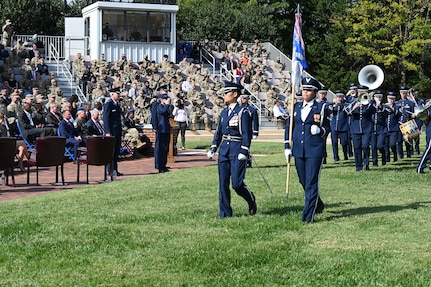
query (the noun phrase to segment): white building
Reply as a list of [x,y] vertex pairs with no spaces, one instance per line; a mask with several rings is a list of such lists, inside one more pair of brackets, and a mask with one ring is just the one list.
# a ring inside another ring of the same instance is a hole
[[79,52],[91,59],[98,59],[103,52],[107,61],[113,61],[121,59],[122,53],[126,54],[127,59],[138,62],[144,59],[147,54],[149,59],[158,62],[166,55],[174,62],[176,58],[176,15],[178,11],[177,1],[156,0],[144,2],[159,3],[176,3],[169,4],[129,3],[134,0],[118,0],[112,2],[98,1],[89,5],[82,10],[83,18],[70,17],[65,19],[65,59],[75,55]]

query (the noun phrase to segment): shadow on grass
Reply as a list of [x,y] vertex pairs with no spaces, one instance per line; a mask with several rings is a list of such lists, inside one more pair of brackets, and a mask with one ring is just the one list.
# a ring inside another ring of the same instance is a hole
[[[363,207],[356,208],[350,209],[346,209],[338,211],[327,210],[331,208],[342,204],[325,205],[325,210],[328,213],[333,215],[326,217],[325,220],[330,221],[335,219],[353,216],[358,216],[362,215],[379,213],[388,212],[397,212],[402,210],[411,209],[417,209],[421,207],[425,207],[431,203],[429,200],[424,202],[417,202],[409,204],[403,205],[387,205],[383,206]],[[346,202],[342,205],[347,204]]]

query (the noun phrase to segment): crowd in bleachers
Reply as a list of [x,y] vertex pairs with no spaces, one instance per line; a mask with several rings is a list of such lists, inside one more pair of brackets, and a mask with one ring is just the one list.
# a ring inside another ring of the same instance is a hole
[[183,55],[175,62],[166,56],[159,62],[149,59],[147,55],[139,62],[129,61],[124,53],[119,60],[107,61],[102,53],[99,59],[84,59],[80,53],[70,59],[70,65],[75,81],[80,84],[88,102],[79,104],[77,95],[65,99],[62,89],[58,87],[55,73],[50,72],[37,45],[33,44],[31,48],[19,41],[11,48],[0,47],[0,70],[2,79],[0,87],[0,112],[5,116],[10,135],[15,135],[19,133],[16,127],[16,122],[24,112],[24,104],[30,107],[31,120],[33,128],[57,128],[64,111],[70,111],[73,119],[78,117],[78,108],[82,105],[86,120],[91,120],[90,111],[95,109],[101,116],[104,102],[109,98],[108,89],[117,87],[121,90],[124,119],[132,109],[136,124],[150,124],[151,106],[156,99],[160,89],[166,90],[174,105],[185,105],[189,112],[189,128],[193,130],[203,128],[210,130],[214,127],[220,113],[224,106],[224,101],[222,92],[223,82],[219,76],[212,74],[208,66],[193,59],[201,48],[205,48],[218,59],[223,68],[223,77],[241,84],[263,101],[271,117],[273,106],[290,92],[290,75],[278,58],[274,61],[269,59],[266,51],[258,40],[249,47],[242,42],[234,39],[227,45],[222,41],[216,44],[207,40],[194,46],[184,45],[179,50]]

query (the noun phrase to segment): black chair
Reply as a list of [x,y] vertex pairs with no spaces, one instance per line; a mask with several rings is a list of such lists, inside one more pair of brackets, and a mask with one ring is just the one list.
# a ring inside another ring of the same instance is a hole
[[2,137],[4,138],[0,138],[0,169],[3,169],[4,174],[6,178],[6,184],[8,184],[8,180],[9,176],[10,175],[12,179],[12,186],[15,187],[15,183],[14,172],[13,170],[15,165],[16,147],[16,139],[11,137]]
[[64,176],[64,154],[66,141],[66,137],[48,136],[46,137],[40,137],[36,139],[36,151],[35,158],[30,158],[27,162],[27,184],[29,184],[30,170],[30,166],[36,166],[36,183],[39,184],[39,177],[38,175],[39,167],[47,167],[56,166],[56,183],[58,183],[58,168],[60,165],[61,169],[62,184],[65,185]]
[[86,154],[78,154],[77,175],[77,182],[79,182],[80,172],[80,163],[86,164],[86,183],[89,183],[89,165],[101,166],[102,164],[104,167],[104,180],[107,181],[107,165],[111,166],[109,170],[111,181],[113,180],[113,166],[112,164],[115,146],[115,137],[109,136],[91,136],[87,137],[86,148]]

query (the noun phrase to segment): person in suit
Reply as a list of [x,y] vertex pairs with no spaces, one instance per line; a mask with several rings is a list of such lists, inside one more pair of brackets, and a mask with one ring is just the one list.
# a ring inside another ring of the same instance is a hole
[[58,131],[59,135],[66,138],[66,146],[70,146],[73,147],[73,155],[74,163],[76,163],[77,156],[78,152],[78,147],[83,143],[83,139],[82,138],[77,132],[75,128],[73,123],[70,121],[71,117],[71,115],[70,111],[65,110],[62,114],[63,118],[60,122],[58,129]]
[[48,126],[58,128],[60,123],[62,119],[62,115],[59,111],[59,107],[57,103],[55,103],[50,106],[50,110],[46,116],[46,121]]
[[120,87],[109,89],[110,99],[106,101],[103,107],[103,117],[104,129],[106,136],[115,136],[115,145],[113,159],[113,174],[118,176],[122,176],[124,174],[118,171],[118,158],[121,144],[122,130],[122,112],[121,107],[119,102],[120,98]]
[[[170,133],[170,129],[169,118],[172,117],[172,109],[170,104],[170,100],[165,91],[163,89],[158,96],[159,102],[155,110],[156,116],[155,114],[156,119],[155,123],[153,123],[153,128],[156,132],[155,154],[157,152],[157,158],[156,167],[159,171],[159,173],[162,173],[170,171],[166,165],[167,163],[167,157],[169,149]],[[156,122],[156,127],[154,125]]]
[[33,121],[31,114],[32,113],[31,104],[25,101],[22,105],[23,110],[19,116],[19,124],[24,137],[30,142],[34,142],[37,137],[52,136],[56,134],[55,129],[48,127],[42,127],[38,128]]
[[233,217],[233,212],[231,206],[231,195],[229,187],[231,181],[232,187],[238,195],[242,197],[248,204],[250,215],[255,215],[257,211],[257,206],[254,194],[244,182],[246,171],[247,160],[253,135],[252,119],[252,115],[249,109],[240,105],[238,99],[243,89],[242,86],[236,83],[226,81],[223,91],[225,103],[228,105],[222,110],[212,143],[207,155],[211,159],[219,147],[218,163],[219,185],[219,202],[220,218]]
[[[294,105],[294,114],[289,116],[285,130],[285,156],[288,163],[292,155],[295,159],[295,165],[299,179],[305,193],[305,200],[302,215],[302,221],[308,223],[314,222],[315,213],[322,213],[324,206],[319,194],[319,183],[320,173],[325,155],[326,142],[326,138],[330,130],[330,123],[328,117],[328,110],[323,102],[317,102],[315,98],[317,93],[321,86],[317,80],[309,77],[302,78],[302,96],[303,102],[299,102]],[[292,137],[290,140],[290,124],[293,124]]]
[[91,136],[99,136],[104,135],[104,132],[103,123],[101,123],[100,118],[99,119],[100,114],[99,110],[95,109],[94,109],[90,111],[91,117],[86,123],[88,135]]

